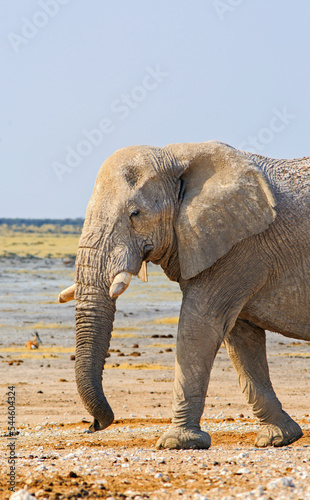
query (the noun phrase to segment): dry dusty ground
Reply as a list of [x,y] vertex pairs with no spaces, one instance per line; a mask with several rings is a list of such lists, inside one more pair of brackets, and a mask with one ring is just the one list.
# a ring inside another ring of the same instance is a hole
[[[74,269],[49,261],[22,261],[17,264],[15,260],[0,267],[0,276],[5,278],[1,300],[0,377],[1,404],[0,408],[1,448],[0,498],[8,499],[10,495],[7,484],[8,462],[7,409],[6,394],[10,385],[16,388],[16,489],[25,488],[39,499],[80,498],[223,499],[251,498],[270,499],[310,499],[310,488],[309,345],[273,334],[268,335],[268,353],[272,380],[277,393],[284,407],[303,427],[304,437],[289,447],[260,449],[254,447],[257,425],[239,390],[236,376],[224,348],[220,349],[213,370],[202,425],[213,436],[210,450],[168,451],[155,449],[156,440],[169,425],[171,413],[171,398],[176,331],[175,317],[178,313],[180,295],[166,280],[154,271],[147,286],[136,282],[118,304],[118,311],[107,365],[103,377],[104,388],[115,414],[116,421],[109,429],[93,434],[86,433],[90,419],[77,394],[74,378],[74,361],[70,359],[74,352],[74,305],[58,306],[55,299],[61,287],[70,285]],[[37,351],[26,351],[23,344],[33,336],[34,329],[39,332],[43,343]]]

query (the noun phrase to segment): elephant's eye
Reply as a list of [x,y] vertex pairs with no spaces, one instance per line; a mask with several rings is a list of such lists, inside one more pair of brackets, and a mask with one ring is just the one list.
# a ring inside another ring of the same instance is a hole
[[137,209],[133,211],[132,211],[130,215],[130,217],[134,217],[138,215],[139,215],[140,211],[141,210]]
[[183,179],[180,179],[180,185],[179,187],[178,200],[180,204],[183,200],[185,192],[185,183]]

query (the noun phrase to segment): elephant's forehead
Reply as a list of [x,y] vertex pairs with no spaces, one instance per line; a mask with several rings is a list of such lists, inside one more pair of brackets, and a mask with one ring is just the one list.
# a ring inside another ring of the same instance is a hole
[[158,149],[145,146],[131,146],[119,150],[105,160],[99,171],[92,196],[89,203],[89,210],[98,209],[98,207],[108,207],[110,214],[113,210],[118,211],[118,207],[123,205],[125,199],[128,199],[146,179],[152,177],[155,171],[154,164],[156,161],[156,154],[151,149]]
[[146,146],[131,146],[118,150],[108,158],[104,162],[99,172],[97,180],[98,181],[111,189],[118,188],[122,185],[124,186],[134,187],[138,183],[139,179],[145,178],[154,173],[154,159],[155,157],[153,148]]

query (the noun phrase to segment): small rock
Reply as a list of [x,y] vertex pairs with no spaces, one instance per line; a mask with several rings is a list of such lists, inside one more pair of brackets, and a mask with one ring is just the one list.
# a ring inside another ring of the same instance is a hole
[[139,344],[134,344],[133,347],[134,349],[139,348]]
[[264,487],[261,485],[259,486],[255,489],[250,492],[253,493],[256,497],[260,497],[264,495],[265,493]]
[[[129,497],[133,497],[133,498],[138,495],[139,495],[139,492],[128,489],[124,491],[124,495],[128,496]],[[105,500],[111,500],[112,497],[109,497]],[[115,500],[114,498],[113,500]]]
[[161,473],[156,473],[154,477],[155,479],[159,479],[163,477],[163,474]]
[[108,484],[108,481],[105,479],[98,479],[100,480],[96,480],[96,484],[101,485],[99,484],[106,485]]
[[192,498],[194,499],[192,500],[209,500],[209,497],[206,496],[202,494],[196,492],[196,494],[195,492]]
[[68,475],[68,477],[73,478],[77,478],[78,476],[74,471],[70,471]]
[[32,496],[26,489],[21,489],[16,492],[15,492],[11,495],[10,500],[36,500],[36,497]]
[[74,361],[76,359],[75,356],[76,355],[71,355],[70,358],[70,360]]
[[272,490],[278,487],[287,487],[294,488],[295,486],[293,480],[293,478],[289,477],[280,477],[282,478],[278,478],[269,482],[266,486],[268,490]]
[[46,493],[44,489],[38,489],[40,490],[36,491],[35,496],[37,498],[44,496],[46,496]]
[[246,474],[250,473],[250,470],[248,468],[244,467],[245,468],[241,468],[235,473],[239,475]]

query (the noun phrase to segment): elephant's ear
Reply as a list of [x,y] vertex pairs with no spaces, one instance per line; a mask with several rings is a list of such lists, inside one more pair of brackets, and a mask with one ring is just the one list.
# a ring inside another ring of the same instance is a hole
[[275,202],[270,188],[262,173],[255,163],[243,153],[227,145],[213,141],[200,144],[187,144],[173,145],[168,147],[181,167],[178,176],[182,179],[184,196],[176,222],[175,227],[178,243],[178,249],[181,274],[184,279],[190,279],[211,266],[221,257],[225,255],[235,244],[246,238],[264,231],[273,221],[276,215],[274,210]]

